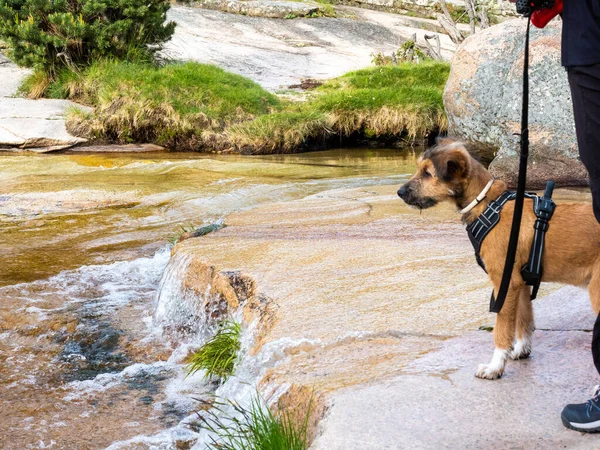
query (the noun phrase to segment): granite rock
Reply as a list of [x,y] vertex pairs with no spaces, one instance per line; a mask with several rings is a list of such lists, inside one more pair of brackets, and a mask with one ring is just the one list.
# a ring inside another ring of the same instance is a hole
[[[518,139],[513,134],[520,132],[524,41],[526,24],[524,20],[514,19],[492,27],[468,38],[458,49],[453,59],[450,76],[444,93],[444,105],[448,116],[450,133],[471,142],[474,149],[485,157],[495,156],[490,167],[491,173],[512,185],[516,183],[518,167]],[[541,31],[532,27],[530,65],[530,156],[528,183],[530,188],[542,188],[548,178],[552,178],[560,185],[587,185],[587,174],[578,156],[570,92],[565,71],[560,62],[561,23],[556,21]]]
[[71,107],[84,107],[66,100],[43,99],[35,100],[15,97],[19,86],[30,71],[18,67],[0,53],[0,75],[3,81],[0,87],[0,150],[7,151],[21,151],[46,152],[68,148],[86,141],[85,139],[73,136],[66,130],[64,112]]

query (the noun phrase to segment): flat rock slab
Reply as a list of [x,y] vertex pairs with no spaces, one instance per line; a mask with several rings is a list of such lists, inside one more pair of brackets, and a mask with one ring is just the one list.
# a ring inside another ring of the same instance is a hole
[[65,121],[65,112],[69,107],[88,108],[66,100],[41,99],[36,100],[14,97],[23,80],[32,71],[20,68],[0,53],[0,76],[3,80],[0,86],[0,151],[24,151],[43,153],[68,148],[87,141],[85,139],[73,136],[67,131]]
[[[489,361],[493,347],[492,334],[482,331],[474,332],[446,341],[442,348],[414,361],[404,368],[404,374],[389,381],[338,391],[332,395],[330,412],[321,425],[321,433],[313,445],[313,450],[388,449],[470,449],[493,448],[502,449],[597,448],[598,437],[568,430],[561,424],[560,413],[566,404],[584,402],[588,399],[592,386],[599,382],[590,351],[591,333],[583,331],[564,331],[592,325],[594,320],[586,291],[568,287],[535,302],[536,322],[550,328],[535,331],[533,354],[528,360],[509,362],[503,378],[493,381],[476,379],[473,375],[479,363]],[[370,410],[365,415],[365,404]]]
[[36,151],[50,151],[68,147],[85,142],[85,139],[72,136],[66,129],[64,114],[66,109],[70,107],[82,107],[70,101],[45,99],[34,100],[21,98],[5,98],[0,98],[0,147],[15,148]]
[[245,1],[235,0],[203,0],[190,3],[191,6],[250,16],[257,17],[277,18],[284,19],[282,18],[304,17],[319,11],[319,5],[315,3],[310,3],[286,1],[252,0]]
[[[270,90],[276,90],[300,83],[304,78],[327,79],[339,76],[350,71],[372,66],[372,53],[381,52],[391,54],[416,32],[418,42],[422,44],[428,31],[408,27],[398,23],[398,15],[355,8],[344,8],[356,16],[356,20],[344,18],[327,18],[283,20],[249,16],[178,5],[173,5],[168,13],[168,19],[177,22],[177,27],[174,36],[165,46],[164,52],[167,57],[177,60],[193,60],[217,65],[229,71],[248,77]],[[450,57],[455,47],[446,35],[440,35],[444,55]]]

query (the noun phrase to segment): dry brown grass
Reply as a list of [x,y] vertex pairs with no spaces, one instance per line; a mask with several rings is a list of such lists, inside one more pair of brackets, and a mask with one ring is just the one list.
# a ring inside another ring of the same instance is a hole
[[62,93],[96,107],[93,114],[71,112],[67,126],[74,133],[97,142],[110,143],[150,142],[178,150],[206,150],[254,154],[287,153],[300,151],[317,146],[324,147],[335,138],[414,139],[434,131],[445,131],[448,126],[442,103],[442,93],[449,65],[441,63],[408,64],[360,70],[330,81],[313,91],[304,103],[284,103],[248,80],[210,66],[193,63],[160,69],[113,63],[92,67],[85,75],[65,77],[61,84]]
[[448,126],[447,118],[443,112],[436,110],[426,113],[409,109],[388,107],[386,106],[374,111],[341,111],[333,114],[333,119],[330,125],[335,132],[342,135],[349,135],[367,130],[372,134],[378,136],[399,136],[406,135],[410,140],[424,135],[432,130],[446,131]]

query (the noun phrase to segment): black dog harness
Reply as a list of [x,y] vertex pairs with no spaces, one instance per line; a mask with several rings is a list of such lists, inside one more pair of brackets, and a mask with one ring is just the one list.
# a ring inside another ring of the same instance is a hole
[[[541,282],[542,272],[542,260],[545,238],[545,234],[549,227],[549,222],[555,209],[555,204],[551,197],[555,182],[549,181],[543,198],[531,193],[525,193],[525,197],[533,200],[533,210],[537,218],[534,227],[535,232],[528,262],[522,269],[521,273],[526,284],[533,287],[531,300],[535,299]],[[517,193],[512,191],[506,191],[499,197],[490,203],[482,214],[473,222],[467,226],[467,232],[474,249],[477,262],[483,270],[487,272],[480,254],[482,244],[485,238],[500,220],[501,211],[504,205],[509,201],[515,200]],[[491,309],[494,304],[495,300],[492,292]]]

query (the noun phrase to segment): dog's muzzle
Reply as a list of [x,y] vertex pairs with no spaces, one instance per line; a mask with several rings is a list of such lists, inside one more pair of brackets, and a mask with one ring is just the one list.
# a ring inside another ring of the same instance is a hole
[[426,209],[431,207],[437,204],[437,201],[431,198],[427,197],[422,198],[415,196],[414,191],[408,182],[405,185],[401,186],[397,193],[400,198],[407,204],[416,207],[420,209]]
[[407,183],[406,185],[401,186],[397,193],[400,198],[404,200],[407,195],[408,194],[410,189]]

